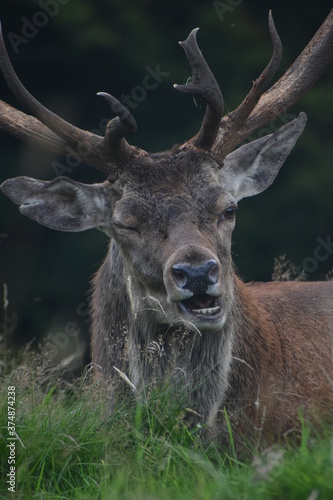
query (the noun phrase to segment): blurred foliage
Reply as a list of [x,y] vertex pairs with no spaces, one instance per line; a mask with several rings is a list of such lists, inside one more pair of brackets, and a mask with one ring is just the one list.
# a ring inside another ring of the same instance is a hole
[[[221,86],[228,110],[234,109],[244,97],[270,57],[271,49],[267,25],[268,8],[272,9],[276,25],[284,46],[284,57],[278,76],[282,75],[311,38],[330,10],[332,1],[318,1],[314,4],[299,5],[285,0],[229,1],[220,2],[192,0],[162,2],[150,0],[132,1],[104,0],[0,0],[0,15],[11,59],[19,75],[30,91],[42,102],[72,123],[89,130],[96,129],[103,118],[109,117],[109,111],[102,100],[96,97],[96,91],[106,91],[120,98],[142,83],[148,65],[170,74],[132,110],[139,126],[138,132],[131,139],[133,143],[151,151],[163,150],[192,136],[199,128],[204,109],[198,109],[190,97],[174,91],[172,83],[185,83],[191,71],[177,42],[184,39],[193,27],[200,26],[199,44]],[[308,114],[308,125],[273,186],[264,194],[241,202],[233,247],[234,259],[240,275],[247,280],[267,280],[271,277],[275,257],[284,254],[299,267],[306,257],[312,257],[319,235],[325,240],[332,232],[333,188],[332,144],[333,73],[332,67],[300,102],[289,111],[291,119],[302,109]],[[19,325],[15,340],[64,331],[67,322],[75,322],[85,338],[88,329],[87,294],[90,279],[98,267],[106,251],[107,239],[98,231],[79,234],[55,233],[21,216],[13,204],[2,195],[0,201],[0,283],[8,283],[10,310],[17,312]],[[1,134],[1,181],[13,176],[24,175],[45,179],[54,178],[53,161],[64,161],[38,149],[23,144]],[[52,6],[57,12],[15,51],[8,41],[8,33],[22,36],[26,22],[43,21],[37,14]],[[81,166],[69,173],[71,177],[86,182],[101,181],[99,174]],[[332,255],[308,278],[321,280],[332,267]],[[17,105],[1,77],[0,82],[0,97],[13,105]]]

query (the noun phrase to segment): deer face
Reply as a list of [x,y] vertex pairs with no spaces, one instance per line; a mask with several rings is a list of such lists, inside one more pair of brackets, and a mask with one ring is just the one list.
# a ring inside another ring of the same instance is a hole
[[142,166],[138,170],[134,168],[128,178],[120,198],[115,203],[111,220],[110,233],[120,246],[124,257],[125,277],[137,311],[148,307],[156,311],[159,322],[170,324],[180,321],[185,321],[201,331],[213,331],[221,327],[225,321],[228,308],[228,298],[232,289],[232,266],[230,254],[231,235],[234,224],[236,201],[219,183],[218,164],[207,155],[195,155],[191,152],[177,155],[162,161]]

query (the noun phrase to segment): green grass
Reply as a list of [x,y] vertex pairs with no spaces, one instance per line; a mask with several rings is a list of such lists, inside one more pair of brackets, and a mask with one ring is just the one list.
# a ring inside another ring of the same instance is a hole
[[[156,391],[140,401],[127,395],[119,399],[111,414],[109,410],[108,389],[101,383],[84,378],[73,385],[51,379],[36,356],[30,356],[2,377],[0,391],[1,410],[0,473],[0,498],[81,499],[203,499],[322,499],[333,499],[333,432],[328,431],[324,437],[316,438],[304,423],[302,441],[297,447],[274,448],[263,452],[253,451],[252,457],[245,459],[238,458],[232,444],[228,449],[201,437],[201,428],[188,428],[185,411],[175,400],[169,390]],[[16,430],[22,444],[16,440],[16,494],[7,491],[6,476],[8,472],[7,386],[16,386]]]

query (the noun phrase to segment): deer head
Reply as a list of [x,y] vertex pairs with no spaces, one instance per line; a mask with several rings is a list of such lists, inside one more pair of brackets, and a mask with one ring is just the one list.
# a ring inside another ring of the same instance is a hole
[[98,227],[110,235],[120,257],[123,276],[135,315],[143,308],[153,308],[156,321],[170,325],[181,321],[202,332],[213,332],[221,329],[227,320],[233,302],[234,274],[231,256],[231,235],[234,227],[237,204],[242,198],[258,194],[271,184],[305,126],[306,118],[304,113],[274,133],[235,149],[246,137],[291,106],[319,77],[332,59],[332,11],[313,40],[283,77],[271,88],[265,92],[280,63],[282,48],[270,13],[269,28],[273,44],[273,54],[269,63],[252,87],[248,95],[236,110],[224,116],[222,92],[195,42],[198,29],[193,30],[181,45],[192,68],[192,77],[189,83],[175,86],[176,90],[200,96],[206,103],[206,112],[199,132],[184,144],[164,153],[151,154],[129,144],[124,138],[136,130],[136,123],[129,111],[112,95],[101,93],[117,116],[109,121],[103,137],[79,129],[48,110],[28,93],[13,70],[1,35],[1,67],[9,86],[17,98],[35,118],[26,115],[1,102],[1,127],[19,138],[31,140],[63,154],[69,145],[77,158],[104,173],[108,179],[103,183],[88,185],[63,177],[48,182],[21,177],[4,182],[1,187],[4,193],[20,206],[21,213],[50,228],[62,231],[82,231]]

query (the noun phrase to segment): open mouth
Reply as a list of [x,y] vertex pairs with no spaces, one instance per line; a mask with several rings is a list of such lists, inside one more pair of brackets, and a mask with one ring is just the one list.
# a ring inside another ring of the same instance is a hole
[[178,302],[179,307],[182,311],[187,313],[194,317],[195,320],[200,321],[212,321],[212,322],[220,320],[223,317],[224,313],[221,302],[218,297],[214,297],[206,294],[196,295],[192,297]]

